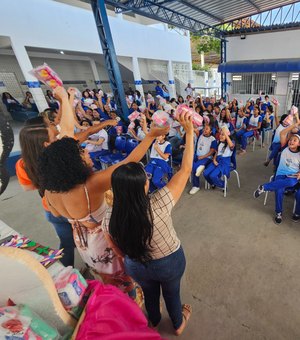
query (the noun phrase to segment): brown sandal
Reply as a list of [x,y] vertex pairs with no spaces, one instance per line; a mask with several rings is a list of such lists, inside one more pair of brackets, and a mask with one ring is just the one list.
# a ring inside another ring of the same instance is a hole
[[182,306],[182,310],[183,320],[181,326],[176,330],[175,331],[175,335],[177,336],[181,335],[185,328],[190,317],[192,313],[192,306],[188,304],[183,304]]

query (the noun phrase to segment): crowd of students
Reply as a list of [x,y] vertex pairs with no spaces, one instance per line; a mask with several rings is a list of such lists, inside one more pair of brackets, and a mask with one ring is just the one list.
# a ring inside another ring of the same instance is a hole
[[[180,303],[180,281],[185,269],[184,252],[172,223],[171,212],[182,193],[190,176],[192,183],[191,195],[199,191],[201,173],[211,188],[225,189],[224,175],[229,178],[232,164],[236,164],[236,148],[240,155],[245,155],[248,143],[257,138],[264,142],[266,131],[275,129],[271,150],[266,166],[273,160],[276,170],[273,182],[259,186],[254,195],[258,198],[264,191],[276,191],[276,223],[280,223],[282,218],[282,200],[286,189],[296,191],[296,207],[293,217],[294,222],[300,220],[300,193],[297,188],[300,171],[300,136],[298,132],[299,121],[297,112],[278,118],[278,101],[269,102],[269,96],[255,100],[251,98],[244,104],[234,99],[230,102],[212,97],[203,98],[195,93],[190,84],[186,88],[186,97],[171,98],[166,91],[157,84],[156,95],[147,94],[145,98],[137,91],[126,93],[126,99],[129,110],[129,122],[118,117],[116,104],[112,97],[97,89],[83,91],[80,99],[74,87],[67,91],[61,87],[54,89],[53,97],[59,108],[50,107],[35,118],[28,120],[20,133],[22,156],[16,167],[18,179],[25,190],[39,190],[47,220],[52,223],[60,239],[65,255],[62,261],[64,265],[74,265],[74,251],[75,245],[86,265],[104,282],[114,284],[128,293],[129,280],[134,279],[143,289],[149,321],[154,328],[160,323],[161,316],[159,299],[161,290],[176,334],[181,335],[192,312],[190,305]],[[113,161],[105,168],[102,159],[115,155],[115,144],[119,137],[138,142],[133,150],[120,158],[118,163]],[[168,114],[167,124],[161,128],[153,123],[153,114],[159,110]],[[203,118],[202,127],[194,123],[190,111],[198,112]],[[178,105],[186,105],[190,110],[183,114],[177,114]],[[106,192],[112,188],[112,198],[109,203],[105,198]],[[174,173],[174,163],[179,167]]]

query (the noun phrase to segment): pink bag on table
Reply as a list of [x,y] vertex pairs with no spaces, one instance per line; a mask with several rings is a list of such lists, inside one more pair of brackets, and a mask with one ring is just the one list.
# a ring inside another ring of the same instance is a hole
[[85,311],[85,316],[79,328],[76,339],[81,340],[99,339],[104,340],[157,340],[162,339],[158,333],[147,326],[148,322],[142,311],[135,302],[131,300],[128,296],[115,287],[110,285],[105,285],[98,281],[89,281],[88,289],[92,290]]

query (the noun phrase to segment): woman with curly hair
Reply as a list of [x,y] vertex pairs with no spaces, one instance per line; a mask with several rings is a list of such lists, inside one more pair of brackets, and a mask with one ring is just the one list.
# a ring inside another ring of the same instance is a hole
[[101,230],[101,224],[106,211],[107,207],[104,197],[105,192],[110,189],[112,172],[118,167],[129,162],[135,162],[141,160],[156,137],[156,136],[167,133],[167,129],[157,128],[153,127],[145,138],[125,160],[100,172],[92,172],[92,168],[93,164],[87,151],[82,148],[77,141],[72,138],[64,138],[53,143],[45,149],[40,159],[40,165],[39,169],[42,187],[45,191],[45,195],[51,211],[54,216],[63,216],[67,218],[72,225],[75,243],[80,254],[85,263],[97,274],[100,274],[103,281],[112,283],[123,271],[120,262],[112,251],[108,246]]

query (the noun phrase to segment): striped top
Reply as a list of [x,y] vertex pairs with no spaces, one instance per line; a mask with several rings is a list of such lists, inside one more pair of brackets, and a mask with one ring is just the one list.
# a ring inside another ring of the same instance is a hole
[[[162,258],[167,256],[173,253],[180,248],[180,241],[177,236],[176,232],[173,226],[171,215],[172,210],[175,204],[172,195],[167,187],[165,187],[151,195],[150,200],[153,216],[153,235],[150,243],[151,247],[151,255],[153,260]],[[103,222],[103,230],[109,233],[109,223],[112,210],[111,211],[111,207],[107,212],[105,218]]]

